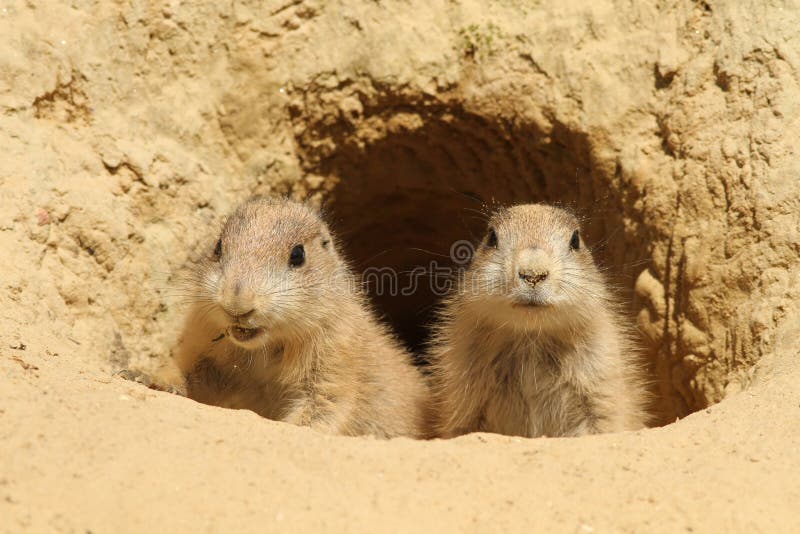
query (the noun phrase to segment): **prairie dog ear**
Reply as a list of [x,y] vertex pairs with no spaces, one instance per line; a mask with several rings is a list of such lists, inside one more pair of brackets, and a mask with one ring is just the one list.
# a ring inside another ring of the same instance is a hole
[[332,234],[326,229],[324,229],[320,237],[320,244],[323,249],[335,257],[337,257],[336,244]]

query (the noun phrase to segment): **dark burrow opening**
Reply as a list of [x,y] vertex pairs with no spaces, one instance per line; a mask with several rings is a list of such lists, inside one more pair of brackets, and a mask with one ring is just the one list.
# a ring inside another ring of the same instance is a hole
[[[485,213],[495,205],[536,202],[556,203],[574,210],[583,220],[583,234],[597,261],[607,268],[633,322],[635,313],[630,305],[636,276],[648,265],[649,253],[641,226],[647,226],[635,205],[634,195],[625,189],[614,170],[604,172],[595,167],[588,137],[556,123],[547,134],[532,126],[477,115],[458,109],[443,106],[416,110],[384,108],[375,112],[369,124],[378,124],[379,135],[343,123],[324,130],[337,147],[330,155],[307,159],[309,173],[335,178],[337,183],[325,207],[349,259],[358,272],[386,273],[388,268],[400,274],[397,287],[388,288],[384,278],[369,277],[366,285],[375,308],[409,348],[419,355],[429,335],[430,326],[442,293],[429,282],[431,277],[418,277],[414,292],[398,293],[421,268],[430,273],[432,263],[442,269],[459,267],[452,262],[451,247],[464,239],[475,244],[483,237],[486,227]],[[653,367],[654,350],[648,350],[648,366]]]

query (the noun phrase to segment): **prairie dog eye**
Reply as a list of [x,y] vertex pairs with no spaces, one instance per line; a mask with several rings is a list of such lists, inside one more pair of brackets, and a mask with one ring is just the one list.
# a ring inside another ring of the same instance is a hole
[[290,251],[289,262],[290,267],[299,267],[303,265],[305,261],[305,251],[303,245],[297,245]]
[[571,250],[578,250],[580,247],[580,238],[579,231],[575,230],[572,235],[570,241],[569,245]]
[[496,232],[493,228],[490,228],[487,235],[486,246],[490,248],[497,248],[498,244],[498,240]]
[[222,243],[221,239],[219,239],[216,244],[214,249],[213,254],[215,260],[219,260],[221,258],[222,250]]

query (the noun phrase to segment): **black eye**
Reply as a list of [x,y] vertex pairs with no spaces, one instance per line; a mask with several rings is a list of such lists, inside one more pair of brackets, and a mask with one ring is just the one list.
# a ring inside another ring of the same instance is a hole
[[289,265],[293,267],[298,267],[303,265],[305,261],[305,253],[303,245],[296,245],[291,251],[289,259]]
[[494,229],[490,228],[487,235],[486,246],[492,248],[497,248],[498,244],[498,240],[497,235]]
[[572,235],[569,243],[570,249],[574,250],[578,250],[580,247],[580,240],[579,231],[575,230]]
[[222,243],[221,239],[219,239],[216,244],[213,254],[215,259],[218,260],[220,259],[222,252]]

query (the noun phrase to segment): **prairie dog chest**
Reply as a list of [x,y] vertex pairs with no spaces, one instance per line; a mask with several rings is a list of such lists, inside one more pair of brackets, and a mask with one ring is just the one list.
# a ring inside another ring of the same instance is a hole
[[492,366],[488,377],[492,384],[483,414],[483,420],[488,431],[514,435],[535,436],[546,434],[554,434],[557,430],[554,426],[557,414],[561,411],[560,405],[568,394],[564,385],[560,363],[549,347],[531,343],[509,345],[497,352],[492,359]]

